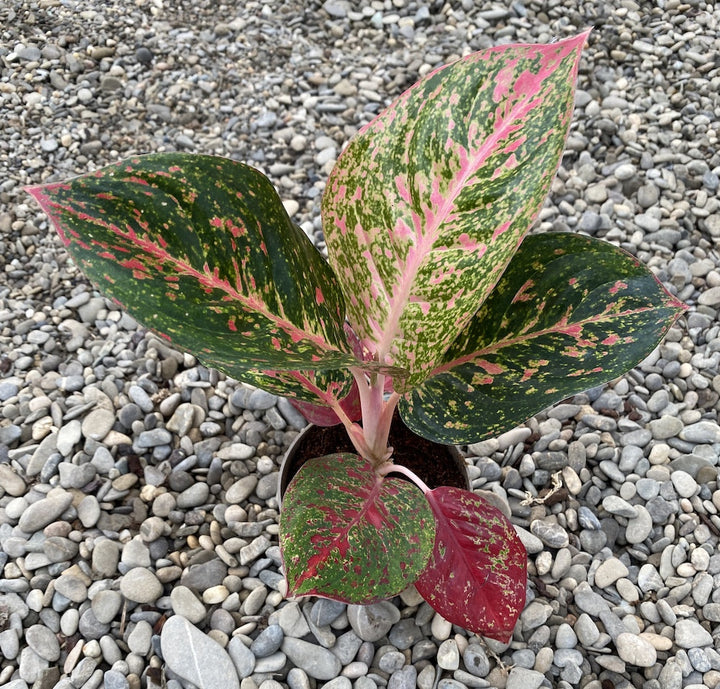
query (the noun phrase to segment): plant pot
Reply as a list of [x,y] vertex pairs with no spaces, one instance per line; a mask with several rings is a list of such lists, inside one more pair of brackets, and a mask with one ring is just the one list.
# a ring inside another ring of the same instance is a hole
[[[392,424],[389,437],[389,443],[393,448],[393,461],[411,470],[432,489],[441,486],[452,486],[464,489],[471,489],[465,460],[457,447],[439,444],[417,436],[405,426],[396,411]],[[344,426],[340,424],[332,427],[309,425],[300,433],[290,446],[281,463],[278,485],[278,504],[281,504],[282,498],[289,483],[305,462],[312,458],[340,452],[357,453],[346,433]],[[405,478],[399,473],[393,475],[399,478]]]

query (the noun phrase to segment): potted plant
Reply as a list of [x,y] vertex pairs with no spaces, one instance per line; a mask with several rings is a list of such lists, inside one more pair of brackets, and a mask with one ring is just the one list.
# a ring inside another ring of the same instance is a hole
[[617,377],[645,358],[684,308],[635,258],[600,240],[567,233],[526,235],[543,202],[561,158],[573,108],[575,79],[586,33],[546,45],[507,45],[478,52],[428,74],[361,130],[342,153],[328,181],[321,204],[328,262],[288,216],[275,190],[260,172],[239,162],[211,156],[170,153],[134,157],[72,180],[29,189],[52,220],[73,259],[94,283],[148,328],[226,374],[290,398],[314,424],[343,426],[355,451],[325,454],[305,463],[287,488],[281,513],[280,540],[289,593],[365,603],[393,596],[412,584],[447,620],[490,637],[507,641],[525,601],[526,553],[508,518],[479,496],[458,487],[430,488],[410,470],[394,462],[388,436],[395,411],[415,434],[443,444],[463,444],[501,433],[563,398]]

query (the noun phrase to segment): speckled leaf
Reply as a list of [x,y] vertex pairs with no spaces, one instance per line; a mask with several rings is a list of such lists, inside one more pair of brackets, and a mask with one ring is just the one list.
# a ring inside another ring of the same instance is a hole
[[406,424],[419,435],[442,442],[462,444],[504,432],[557,401],[622,375],[645,358],[651,352],[684,308],[637,259],[608,243],[581,235],[557,233],[527,236],[498,285],[460,337],[453,343],[434,375],[400,402],[400,412]]
[[[300,371],[268,370],[260,371],[248,370],[238,373],[238,379],[274,394],[287,397],[291,403],[297,403],[296,407],[309,422],[321,425],[334,425],[339,422],[334,420],[336,416],[330,405],[338,404],[356,421],[358,417],[354,409],[359,408],[357,385],[348,370],[326,371]],[[317,419],[311,417],[313,413],[317,415]],[[327,420],[323,423],[317,423],[323,419]],[[309,417],[304,411],[310,412]]]
[[[29,189],[53,221],[72,258],[102,292],[114,299],[141,323],[168,339],[175,346],[199,356],[204,362],[240,379],[247,370],[331,370],[356,362],[343,332],[345,306],[332,271],[302,230],[293,225],[272,185],[260,172],[241,163],[222,158],[171,153],[136,157],[66,182]],[[345,373],[335,375],[334,381],[348,386],[351,378]]]
[[468,491],[452,487],[440,487],[425,494],[436,520],[436,535],[433,554],[428,565],[415,583],[417,590],[430,605],[448,621],[476,633],[504,642],[508,641],[525,603],[527,558],[525,549],[512,525],[501,511],[482,498]]
[[324,225],[330,261],[346,297],[348,317],[366,348],[379,361],[409,370],[406,380],[395,377],[396,390],[403,393],[426,378],[490,292],[540,209],[560,159],[572,112],[576,72],[586,33],[548,45],[508,45],[481,51],[433,72],[413,86],[359,133],[343,152],[329,178],[322,205]]
[[419,488],[412,483],[396,478],[380,478],[368,462],[354,454],[335,454],[309,460],[296,475],[285,493],[280,523],[280,545],[290,595],[317,595],[350,603],[365,604],[392,597],[413,583],[428,561],[435,538],[434,519],[428,503]]

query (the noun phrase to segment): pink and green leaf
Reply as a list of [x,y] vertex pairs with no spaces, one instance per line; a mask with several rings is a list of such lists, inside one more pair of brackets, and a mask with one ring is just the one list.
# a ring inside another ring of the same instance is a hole
[[555,233],[527,236],[493,292],[428,380],[401,400],[399,407],[403,420],[415,433],[440,442],[461,444],[500,434],[558,401],[620,376],[647,357],[686,307],[663,288],[651,272],[634,257],[608,243],[581,235]]
[[415,583],[417,590],[430,605],[448,621],[476,633],[505,642],[509,639],[525,603],[527,558],[525,549],[511,523],[499,509],[480,497],[468,491],[451,487],[440,487],[425,494],[436,520],[436,533],[433,554],[428,565]]
[[329,259],[345,295],[349,320],[369,352],[379,361],[409,370],[405,381],[395,376],[395,389],[404,393],[427,377],[494,287],[541,207],[562,154],[574,103],[574,85],[586,33],[548,45],[508,45],[481,51],[431,73],[408,90],[352,140],[330,175],[322,206]]
[[[343,297],[329,266],[301,229],[292,223],[271,183],[259,171],[238,162],[217,157],[174,153],[136,157],[68,181],[29,189],[52,220],[74,261],[102,292],[114,299],[135,318],[180,348],[199,356],[204,362],[240,379],[246,370],[329,370],[356,363],[343,331],[345,312]],[[334,377],[345,384],[350,376],[343,373]]]
[[369,462],[353,454],[336,454],[308,460],[292,480],[284,496],[280,522],[280,546],[290,595],[317,595],[349,603],[364,604],[393,597],[414,582],[429,560],[435,537],[435,523],[429,504],[418,487],[404,480],[378,476]]

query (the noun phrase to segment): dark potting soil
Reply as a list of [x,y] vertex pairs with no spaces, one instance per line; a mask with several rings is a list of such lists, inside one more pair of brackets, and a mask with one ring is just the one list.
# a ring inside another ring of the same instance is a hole
[[[406,467],[415,473],[431,488],[442,486],[451,486],[468,489],[467,473],[459,467],[450,447],[432,442],[416,435],[405,426],[396,412],[390,432],[389,443],[393,448],[393,461]],[[287,476],[287,483],[305,462],[314,457],[343,452],[357,453],[341,424],[333,427],[314,427],[305,433],[290,466]],[[402,478],[401,474],[395,476]]]

